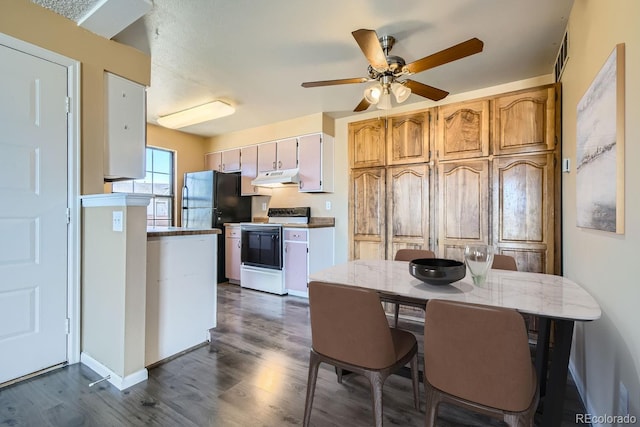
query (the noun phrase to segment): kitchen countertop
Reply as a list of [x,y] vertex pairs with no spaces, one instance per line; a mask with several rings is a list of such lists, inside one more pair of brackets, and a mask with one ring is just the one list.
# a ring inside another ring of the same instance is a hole
[[177,236],[188,235],[216,234],[221,234],[221,229],[197,229],[178,227],[147,227],[147,237]]
[[[279,223],[277,224],[287,228],[320,228],[335,227],[335,217],[311,217],[308,224],[294,223]],[[268,223],[268,217],[253,217],[252,223],[260,224],[264,224]]]

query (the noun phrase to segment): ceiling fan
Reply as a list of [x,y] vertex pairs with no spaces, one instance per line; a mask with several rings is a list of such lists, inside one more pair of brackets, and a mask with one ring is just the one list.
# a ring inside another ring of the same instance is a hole
[[307,82],[301,83],[304,88],[347,84],[373,82],[364,90],[364,97],[354,110],[355,112],[364,111],[371,105],[376,104],[379,109],[391,109],[391,93],[398,103],[404,102],[413,93],[435,101],[442,99],[450,93],[448,92],[404,77],[417,73],[481,52],[484,44],[480,39],[473,38],[423,58],[407,64],[403,58],[389,54],[395,42],[395,38],[391,36],[379,37],[374,30],[360,29],[352,32],[352,34],[369,63],[367,77]]

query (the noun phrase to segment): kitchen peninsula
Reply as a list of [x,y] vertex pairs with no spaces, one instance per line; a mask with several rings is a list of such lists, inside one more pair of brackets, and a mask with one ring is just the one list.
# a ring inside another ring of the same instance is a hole
[[149,366],[199,345],[209,340],[209,329],[216,327],[217,283],[217,239],[222,230],[216,229],[190,229],[175,227],[147,228],[146,320],[145,349],[145,366]]

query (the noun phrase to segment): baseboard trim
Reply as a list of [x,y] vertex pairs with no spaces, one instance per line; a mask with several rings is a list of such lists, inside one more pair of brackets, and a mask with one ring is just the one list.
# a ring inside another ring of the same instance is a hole
[[108,382],[121,391],[148,379],[148,370],[145,368],[124,377],[118,375],[98,361],[82,351],[80,358],[81,363],[90,368],[103,378],[109,376]]
[[[569,361],[569,372],[576,386],[577,390],[586,412],[587,413],[595,416],[597,413],[594,408],[590,406],[590,402],[586,393],[587,393],[582,378],[578,376],[576,366],[571,358]],[[593,427],[603,427],[603,424],[589,424]]]

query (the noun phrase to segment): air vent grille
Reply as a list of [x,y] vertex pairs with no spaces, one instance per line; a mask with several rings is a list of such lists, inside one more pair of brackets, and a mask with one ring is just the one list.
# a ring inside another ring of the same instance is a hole
[[564,34],[562,40],[556,59],[554,70],[555,70],[555,81],[559,82],[566,65],[568,58],[568,29]]

